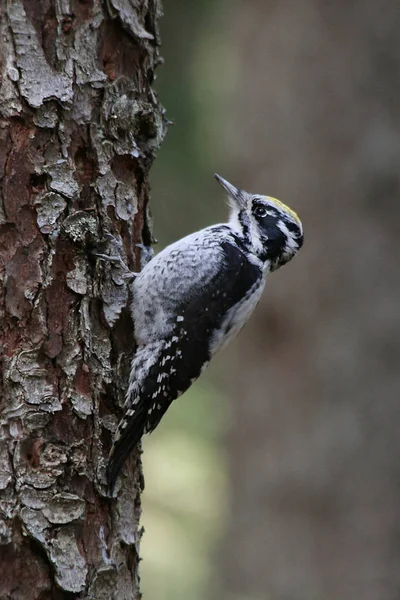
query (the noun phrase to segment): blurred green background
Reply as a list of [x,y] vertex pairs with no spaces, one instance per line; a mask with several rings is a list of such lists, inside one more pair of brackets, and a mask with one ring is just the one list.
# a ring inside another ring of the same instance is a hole
[[[219,584],[214,572],[217,544],[224,532],[227,500],[227,471],[222,439],[228,423],[227,405],[219,374],[220,363],[216,364],[180,399],[172,405],[159,428],[143,442],[143,458],[146,486],[144,494],[142,523],[145,529],[142,545],[143,562],[141,566],[142,588],[145,597],[153,600],[208,599]],[[221,34],[223,2],[193,2],[173,1],[164,3],[165,14],[161,22],[163,44],[161,52],[166,63],[157,71],[156,89],[172,123],[151,172],[152,197],[151,210],[154,221],[154,234],[158,241],[155,251],[185,235],[210,224],[226,219],[227,210],[223,192],[213,177],[215,171],[223,171],[226,165],[221,138],[222,100],[228,80],[228,57],[223,56],[227,42]],[[222,78],[218,72],[217,61],[225,74]]]
[[280,198],[298,212],[304,224],[305,244],[295,261],[272,275],[263,298],[247,327],[190,390],[173,405],[155,433],[144,440],[145,493],[143,497],[142,586],[145,599],[158,600],[393,600],[400,598],[400,488],[399,483],[400,358],[400,6],[391,0],[303,0],[204,0],[200,2],[165,0],[161,28],[165,65],[159,68],[156,89],[173,122],[151,173],[154,232],[160,247],[190,232],[226,218],[223,194],[211,175],[216,171],[243,189]]

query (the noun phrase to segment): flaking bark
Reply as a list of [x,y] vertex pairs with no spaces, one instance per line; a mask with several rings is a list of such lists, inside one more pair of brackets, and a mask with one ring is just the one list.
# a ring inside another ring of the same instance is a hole
[[104,263],[94,257],[95,251],[120,256],[129,267],[137,271],[141,250],[134,244],[152,242],[146,215],[148,196],[147,173],[166,130],[162,110],[151,88],[154,70],[159,60],[157,23],[161,10],[159,0],[57,1],[1,1],[0,33],[0,170],[1,184],[0,219],[0,331],[1,346],[0,415],[0,599],[96,598],[138,598],[138,570],[140,495],[143,483],[139,456],[134,457],[117,489],[118,500],[107,498],[104,476],[105,462],[120,413],[132,350],[133,326],[127,308],[129,294],[122,264]]

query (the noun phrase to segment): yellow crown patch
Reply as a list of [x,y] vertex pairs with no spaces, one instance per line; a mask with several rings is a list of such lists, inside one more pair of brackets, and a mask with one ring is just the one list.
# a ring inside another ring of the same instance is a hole
[[301,222],[296,212],[294,211],[278,199],[271,197],[268,196],[267,199],[277,206],[277,207],[286,212],[301,226]]

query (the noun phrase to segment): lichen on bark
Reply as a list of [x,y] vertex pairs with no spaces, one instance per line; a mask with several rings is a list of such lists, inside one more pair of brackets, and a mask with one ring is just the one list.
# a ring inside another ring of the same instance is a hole
[[134,455],[117,489],[118,499],[107,498],[104,476],[105,461],[119,416],[133,347],[133,326],[128,311],[129,293],[121,264],[103,263],[95,258],[95,252],[119,254],[132,270],[140,268],[140,243],[151,245],[151,233],[147,220],[148,172],[166,130],[163,111],[151,86],[159,55],[158,19],[161,15],[160,0],[64,1],[48,0],[38,3],[1,0],[0,49],[0,336],[1,357],[0,408],[0,598],[25,598],[139,598],[138,578],[140,495],[143,483],[139,454]]

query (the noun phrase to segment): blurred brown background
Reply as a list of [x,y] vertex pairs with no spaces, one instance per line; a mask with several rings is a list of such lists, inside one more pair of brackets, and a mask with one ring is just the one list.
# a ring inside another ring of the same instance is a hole
[[147,486],[144,498],[143,591],[150,600],[397,600],[400,596],[400,275],[399,271],[400,213],[399,205],[400,141],[400,4],[391,0],[310,1],[222,0],[195,2],[164,0],[165,16],[161,24],[165,65],[158,70],[158,93],[174,123],[152,171],[154,230],[162,245],[194,230],[225,218],[223,195],[211,176],[215,170],[240,187],[280,198],[300,213],[305,228],[305,245],[294,261],[270,277],[264,298],[246,329],[187,395],[175,403],[159,429],[143,445]]

